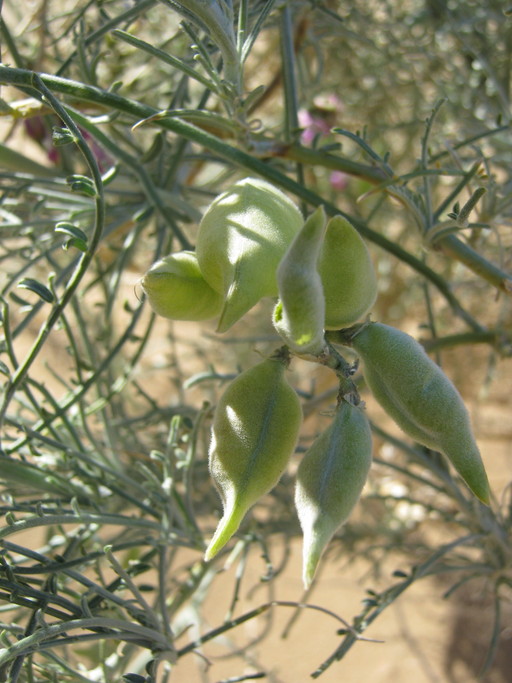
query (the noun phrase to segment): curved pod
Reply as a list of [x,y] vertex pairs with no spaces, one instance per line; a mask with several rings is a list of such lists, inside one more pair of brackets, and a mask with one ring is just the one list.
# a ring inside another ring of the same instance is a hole
[[245,514],[253,504],[275,486],[285,469],[296,445],[302,420],[302,409],[296,393],[284,377],[286,363],[277,358],[269,358],[242,373],[229,385],[220,399],[214,414],[209,459],[210,472],[221,497],[224,511],[215,533],[206,551],[205,560],[215,556],[237,530]]
[[325,301],[325,329],[332,330],[349,327],[366,315],[374,304],[377,294],[377,284],[375,271],[366,244],[355,228],[341,216],[335,216],[328,222],[322,250],[318,262],[318,270],[322,279]]
[[211,287],[223,296],[224,304],[217,331],[223,332],[227,330],[258,302],[263,297],[277,295],[276,269],[289,244],[303,225],[303,217],[297,207],[286,195],[266,181],[254,178],[245,178],[215,199],[205,213],[200,223],[196,251],[201,272]]
[[298,469],[295,496],[295,503],[303,534],[303,580],[306,588],[310,585],[322,553],[336,531],[348,518],[352,510],[359,499],[368,475],[372,459],[372,441],[369,423],[363,408],[342,400],[330,426],[320,434],[306,453]]
[[377,400],[398,425],[414,440],[445,455],[475,495],[484,503],[488,503],[490,494],[486,472],[472,430],[468,412],[458,391],[441,369],[426,353],[421,345],[409,335],[392,327],[379,323],[369,323],[352,338],[352,345],[363,361],[363,373],[368,386]]
[[154,263],[144,276],[141,282],[142,287],[152,308],[157,314],[170,319],[187,321],[198,321],[213,318],[220,314],[223,304],[223,300],[220,294],[210,287],[202,275],[194,251],[183,251],[172,254]]
[[280,299],[274,311],[273,318],[274,326],[288,346],[298,353],[313,354],[320,354],[325,346],[324,335],[325,303],[321,278],[317,270],[317,263],[325,230],[326,217],[323,208],[319,207],[306,221],[286,252],[277,270],[278,293]]

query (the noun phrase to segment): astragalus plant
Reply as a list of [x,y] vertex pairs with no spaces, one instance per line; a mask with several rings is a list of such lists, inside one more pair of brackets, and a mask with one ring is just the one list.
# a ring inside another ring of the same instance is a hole
[[[11,681],[183,681],[194,670],[200,680],[281,680],[265,651],[274,614],[303,612],[317,614],[318,661],[299,661],[301,676],[319,676],[372,634],[368,627],[411,586],[426,575],[440,577],[451,597],[467,585],[492,597],[493,618],[479,675],[493,668],[511,585],[510,488],[487,486],[494,453],[479,442],[470,416],[478,402],[510,373],[512,317],[510,92],[511,88],[510,13],[501,2],[381,2],[205,0],[60,0],[20,2],[4,0],[1,9],[0,193],[1,421],[0,679]],[[325,565],[340,556],[369,563],[361,610],[354,615],[313,600]],[[303,587],[298,580],[294,601],[280,597],[302,530],[305,534]],[[255,607],[238,603],[257,585],[268,592]],[[334,624],[338,644],[332,654],[320,652]],[[245,582],[255,561],[263,581]],[[229,592],[216,588],[232,570]]]

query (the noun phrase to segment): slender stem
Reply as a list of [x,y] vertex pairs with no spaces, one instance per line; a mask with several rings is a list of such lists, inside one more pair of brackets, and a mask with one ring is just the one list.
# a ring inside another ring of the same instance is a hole
[[120,29],[116,29],[111,32],[113,36],[139,49],[169,65],[201,83],[210,89],[215,89],[215,85],[212,81],[182,60],[127,32]]
[[321,612],[336,619],[348,630],[353,633],[355,638],[359,639],[358,635],[352,628],[343,618],[331,611],[325,608],[307,603],[302,603],[276,600],[263,604],[256,608],[234,619],[228,621],[221,626],[210,631],[195,641],[178,650],[177,655],[180,657],[198,648],[203,644],[217,637],[223,633],[234,628],[245,622],[261,615],[273,607],[285,607],[310,609]]
[[438,221],[445,210],[450,207],[451,203],[458,197],[460,193],[478,171],[481,167],[481,161],[479,160],[474,164],[450,193],[441,203],[436,210],[433,217],[434,222]]
[[[288,177],[269,164],[241,150],[231,146],[207,132],[183,120],[172,118],[164,118],[154,124],[202,145],[214,153],[236,165],[256,173],[315,207],[323,204],[328,215],[342,214],[356,227],[363,237],[376,244],[407,264],[431,282],[445,298],[456,315],[462,318],[470,328],[479,331],[483,329],[462,306],[451,290],[450,285],[440,276],[414,256],[381,234],[371,229],[362,221],[339,210],[337,206],[325,201],[322,197]],[[42,80],[48,88],[80,100],[91,101],[129,114],[140,120],[157,114],[158,110],[123,97],[116,93],[106,91],[74,81],[50,75],[41,75]],[[29,90],[33,95],[32,84],[32,72],[24,70],[0,66],[0,81]],[[486,270],[482,268],[482,276],[486,276]],[[488,264],[492,271],[492,264]]]
[[113,554],[111,548],[106,548],[105,552],[108,560],[114,570],[122,580],[125,586],[129,589],[144,611],[145,617],[145,623],[155,629],[160,628],[155,614],[145,599],[130,575],[124,569]]
[[439,560],[448,552],[460,545],[472,542],[480,536],[476,534],[472,534],[448,544],[444,545],[422,564],[416,567],[409,577],[402,582],[388,589],[380,598],[376,605],[369,608],[359,617],[355,621],[355,627],[346,634],[341,644],[331,656],[311,674],[311,678],[318,678],[326,669],[345,655],[358,639],[358,635],[353,633],[360,634],[390,605],[415,581],[428,575]]
[[191,245],[187,237],[179,228],[174,221],[170,221],[168,209],[164,205],[158,193],[158,188],[156,188],[146,170],[142,165],[140,161],[116,145],[109,136],[100,131],[98,127],[91,123],[88,117],[84,116],[79,112],[71,108],[67,108],[68,113],[103,146],[111,153],[119,159],[136,174],[142,186],[151,205],[155,207],[166,224],[175,234],[183,249],[190,249]]
[[495,347],[507,356],[512,354],[512,339],[506,335],[505,331],[495,330],[490,330],[481,332],[472,332],[456,334],[424,340],[420,340],[425,349],[430,352],[450,348],[458,347],[462,345],[489,344]]
[[[97,383],[98,379],[105,370],[111,364],[112,359],[116,357],[119,351],[130,337],[138,321],[143,308],[141,305],[134,313],[129,324],[124,332],[105,358],[101,361],[93,374],[86,380],[68,397],[64,399],[58,411],[37,422],[32,431],[36,432],[51,423],[53,420],[62,415],[85,395],[89,389]],[[8,448],[4,450],[8,454],[18,451],[29,441],[29,437],[25,436],[19,439]],[[151,329],[149,327],[147,333],[142,341],[139,350],[140,354]]]
[[[282,66],[285,119],[284,140],[288,143],[292,141],[297,135],[299,123],[298,116],[299,99],[297,87],[296,66],[296,61],[294,43],[294,27],[291,7],[290,3],[286,3],[281,11],[281,62]],[[304,186],[304,172],[302,163],[298,162],[296,165],[296,176],[299,184]],[[307,207],[302,207],[304,212]]]
[[[102,25],[83,38],[83,45],[86,47],[92,44],[121,24],[125,26],[144,12],[148,10],[153,6],[157,4],[157,0],[138,0],[136,4],[124,12],[101,24]],[[74,50],[68,57],[60,67],[56,74],[59,75],[64,73],[77,55],[78,50]]]
[[[429,139],[433,124],[436,116],[444,102],[444,100],[439,100],[434,107],[431,114],[427,120],[424,134],[421,145],[421,167],[425,172],[428,168],[428,147]],[[431,191],[431,182],[428,174],[423,174],[423,193],[425,204],[426,221],[425,232],[428,232],[432,226],[433,222],[433,215]]]
[[493,626],[489,646],[487,650],[485,659],[478,673],[478,680],[484,680],[495,661],[496,654],[500,643],[500,639],[502,628],[502,601],[496,589],[494,597],[493,612]]
[[281,142],[277,142],[268,150],[263,150],[270,156],[296,161],[305,165],[321,167],[341,171],[353,176],[362,178],[373,184],[379,184],[389,180],[387,175],[380,167],[366,165],[338,155],[335,156],[327,152],[320,149],[314,149],[303,146],[297,142],[286,144]]
[[34,633],[16,642],[7,650],[0,654],[0,666],[4,665],[11,660],[24,653],[34,652],[40,647],[44,646],[44,641],[67,633],[72,630],[100,628],[105,629],[116,629],[110,633],[100,633],[95,637],[117,637],[121,639],[124,632],[132,633],[141,638],[166,651],[172,650],[172,645],[164,635],[158,631],[130,622],[118,619],[111,619],[103,617],[90,617],[82,619],[73,619],[60,624],[47,625],[39,629]]
[[512,295],[512,275],[504,271],[484,258],[470,246],[466,243],[461,241],[455,234],[448,234],[434,244],[446,255],[457,260],[465,265],[500,291],[508,295]]
[[287,143],[293,140],[298,128],[298,98],[295,69],[295,56],[293,36],[293,23],[290,4],[286,2],[281,11],[281,44],[283,77],[285,110],[285,125],[284,138]]
[[18,387],[22,383],[55,324],[59,319],[88,269],[89,265],[100,242],[105,220],[105,204],[102,177],[94,156],[84,140],[76,124],[38,75],[33,72],[29,78],[30,84],[51,107],[67,126],[75,138],[76,143],[84,158],[91,173],[95,189],[95,220],[90,241],[87,250],[80,259],[60,300],[55,304],[26,357],[22,364],[16,369],[6,390],[0,412],[0,427],[9,404]]
[[70,524],[95,524],[104,525],[108,524],[117,525],[124,527],[142,528],[154,531],[158,533],[161,529],[160,524],[149,520],[140,518],[128,517],[121,515],[101,513],[96,514],[80,512],[80,515],[72,514],[60,514],[46,515],[42,517],[37,516],[14,522],[0,529],[0,539],[27,529],[46,526]]
[[210,2],[203,0],[159,0],[164,4],[178,12],[210,34],[213,40],[220,49],[224,64],[224,71],[226,79],[234,88],[237,95],[242,93],[242,72],[234,31],[232,13],[229,9],[228,3]]

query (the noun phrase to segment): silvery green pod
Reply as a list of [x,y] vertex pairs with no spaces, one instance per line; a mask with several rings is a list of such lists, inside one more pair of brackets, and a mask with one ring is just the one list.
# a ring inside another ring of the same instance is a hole
[[286,195],[266,181],[254,178],[245,178],[215,199],[205,213],[200,223],[196,249],[199,265],[204,277],[213,289],[223,296],[224,304],[217,331],[223,332],[227,330],[258,302],[263,297],[277,295],[276,269],[288,246],[302,226],[304,221],[300,211]]
[[325,346],[324,333],[325,303],[321,278],[317,270],[317,263],[325,230],[326,219],[323,207],[319,207],[307,220],[288,248],[277,270],[277,277],[279,300],[274,311],[273,318],[274,326],[288,346],[296,352],[308,354],[320,354]]
[[296,393],[286,380],[285,375],[287,360],[276,357],[271,357],[248,369],[231,382],[221,397],[214,413],[209,458],[210,471],[223,503],[223,515],[205,554],[206,561],[213,558],[237,530],[245,514],[253,504],[275,486],[285,469],[296,445],[302,420],[302,409]]
[[409,335],[392,327],[379,323],[368,323],[353,337],[351,344],[363,361],[363,373],[368,386],[378,401],[405,433],[418,442],[445,455],[475,495],[485,503],[489,503],[490,492],[486,472],[473,434],[468,412],[458,391],[441,369],[426,353],[421,345]]
[[194,252],[188,251],[183,251],[171,254],[153,264],[142,279],[141,285],[153,310],[158,314],[164,317],[176,320],[198,321],[213,318],[220,314],[223,304],[222,296],[210,287],[202,275]]
[[322,279],[325,301],[325,329],[332,330],[349,327],[366,315],[374,304],[377,294],[377,284],[375,271],[366,244],[355,228],[341,216],[335,216],[328,223],[318,263],[318,270]]
[[298,468],[295,496],[295,503],[303,534],[303,579],[306,589],[310,585],[322,553],[336,531],[348,518],[360,496],[368,475],[372,459],[372,441],[369,423],[363,408],[342,400],[330,425],[324,432],[320,434],[305,454]]

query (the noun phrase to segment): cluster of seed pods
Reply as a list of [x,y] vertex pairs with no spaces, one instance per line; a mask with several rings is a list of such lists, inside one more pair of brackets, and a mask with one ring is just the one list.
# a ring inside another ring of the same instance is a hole
[[[244,178],[214,200],[201,219],[195,252],[176,252],[153,265],[142,279],[142,286],[155,312],[171,319],[200,321],[218,317],[218,332],[225,332],[265,296],[277,298],[272,321],[285,346],[244,372],[228,385],[215,408],[209,454],[210,473],[222,499],[223,515],[204,556],[208,560],[214,557],[237,531],[247,511],[277,484],[297,446],[302,420],[302,408],[296,392],[286,380],[286,369],[293,354],[323,363],[330,350],[325,338],[325,330],[346,330],[343,339],[361,358],[366,384],[381,405],[405,433],[419,443],[444,454],[479,500],[489,503],[489,484],[464,403],[454,385],[411,336],[384,324],[364,321],[377,296],[376,276],[367,246],[355,228],[339,215],[328,220],[320,207],[305,220],[293,202],[282,192],[262,179]],[[323,551],[339,527],[347,520],[365,485],[372,459],[371,430],[363,403],[354,390],[340,392],[332,421],[305,453],[297,471],[295,503],[303,534],[303,577],[306,587],[310,584]]]

